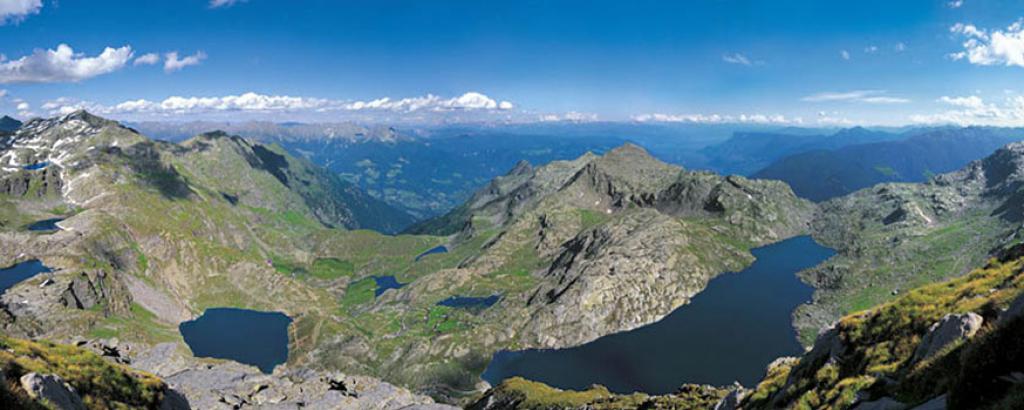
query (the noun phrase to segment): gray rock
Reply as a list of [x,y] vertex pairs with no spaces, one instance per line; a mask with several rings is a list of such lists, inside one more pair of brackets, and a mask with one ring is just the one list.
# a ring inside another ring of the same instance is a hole
[[920,405],[915,407],[910,410],[946,410],[947,406],[946,404],[947,396],[943,394],[932,399]]
[[1024,312],[1024,293],[1013,300],[1005,311],[1000,314],[997,323],[1001,325],[1016,317],[1021,316]]
[[915,352],[913,362],[918,362],[929,359],[951,344],[971,338],[981,327],[984,320],[980,315],[972,312],[964,314],[948,314],[939,321],[932,325]]
[[852,410],[903,410],[907,408],[906,405],[889,397],[884,397],[876,400],[860,402],[850,409]]
[[715,405],[714,410],[737,410],[740,406],[740,404],[749,391],[737,383],[736,383],[732,391]]
[[60,410],[85,410],[86,408],[83,402],[79,396],[69,384],[65,383],[63,379],[56,375],[41,375],[33,372],[23,375],[20,380],[21,386],[28,394],[32,398],[48,404]]

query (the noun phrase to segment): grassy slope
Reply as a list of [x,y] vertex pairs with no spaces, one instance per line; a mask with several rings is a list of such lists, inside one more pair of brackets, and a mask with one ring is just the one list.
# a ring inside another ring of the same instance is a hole
[[[963,277],[918,288],[876,308],[846,316],[837,325],[840,341],[849,348],[836,362],[815,359],[809,354],[793,367],[779,369],[764,381],[748,399],[748,408],[771,408],[781,406],[803,409],[848,408],[861,391],[871,397],[890,396],[907,403],[921,403],[939,394],[950,392],[949,401],[952,408],[984,408],[1008,399],[1021,406],[1020,388],[999,379],[1024,364],[1024,345],[1019,337],[1024,330],[1024,321],[1020,318],[1001,326],[995,324],[999,311],[1024,292],[1023,258],[1001,261],[992,259],[986,266]],[[931,325],[948,313],[976,312],[985,318],[985,324],[977,335],[968,342],[949,347],[935,357],[920,363],[910,362],[915,350]]]
[[73,387],[90,409],[157,408],[164,398],[166,385],[157,377],[119,365],[113,364],[91,352],[80,348],[46,342],[34,342],[11,338],[0,335],[0,365],[5,381],[0,383],[0,405],[6,408],[46,408],[37,402],[32,401],[16,381],[23,375],[31,372],[58,375]]

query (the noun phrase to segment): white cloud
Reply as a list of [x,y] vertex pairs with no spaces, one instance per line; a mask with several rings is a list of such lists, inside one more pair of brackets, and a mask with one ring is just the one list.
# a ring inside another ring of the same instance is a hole
[[952,8],[954,9],[962,7],[964,3],[964,0],[955,0],[947,2],[947,7]]
[[5,61],[0,58],[0,83],[39,83],[62,82],[75,82],[122,69],[133,54],[131,47],[127,45],[119,48],[106,47],[102,53],[94,57],[88,57],[80,53],[75,53],[71,47],[65,44],[61,44],[54,50],[47,50],[37,49],[30,55],[13,60]]
[[943,96],[937,101],[947,104],[959,107],[974,109],[979,109],[984,107],[984,102],[979,96],[955,97]]
[[392,115],[399,119],[411,118],[417,115],[427,117],[441,117],[447,114],[466,113],[496,113],[509,112],[515,108],[510,101],[498,101],[478,92],[469,92],[453,98],[442,98],[431,94],[395,100],[384,98],[368,101],[337,100],[320,98],[262,94],[250,92],[245,94],[208,97],[196,97],[172,96],[159,101],[141,99],[124,101],[116,104],[108,105],[62,97],[58,99],[45,102],[41,107],[52,115],[59,115],[83,109],[102,115],[137,118],[196,117],[250,113],[263,115],[270,114],[290,114],[294,117],[325,116],[365,115],[369,116]]
[[10,22],[16,23],[19,22],[31,14],[37,14],[42,7],[42,0],[0,0],[0,26]]
[[753,64],[747,57],[742,54],[738,53],[731,54],[726,54],[722,56],[722,61],[732,64],[737,64],[741,65],[750,66]]
[[146,53],[134,59],[133,65],[153,65],[158,63],[160,59],[159,54],[155,53]]
[[841,50],[840,53],[841,58],[844,60],[850,60],[851,57],[849,52],[846,50]]
[[822,111],[817,113],[816,123],[820,125],[837,126],[848,126],[853,124],[854,122],[844,117],[839,116],[839,112],[828,112]]
[[894,50],[899,53],[905,52],[906,48],[906,44],[902,42],[899,42],[894,45]]
[[424,96],[392,100],[389,96],[369,101],[356,101],[343,104],[342,108],[350,111],[373,110],[381,110],[405,112],[412,112],[422,110],[441,111],[464,110],[509,110],[515,107],[508,101],[497,101],[483,94],[476,92],[468,92],[460,96],[447,99],[431,94]]
[[955,108],[934,114],[922,114],[910,116],[911,121],[916,123],[935,124],[978,125],[1015,127],[1024,126],[1024,96],[1015,96],[1007,97],[1001,104],[987,103],[979,96],[974,95],[963,97],[952,97],[944,96],[936,101]]
[[168,73],[180,70],[186,67],[200,64],[201,61],[206,59],[206,53],[199,51],[192,55],[179,59],[179,54],[176,52],[169,52],[165,54],[164,71]]
[[800,124],[804,122],[801,118],[788,118],[782,115],[748,114],[733,115],[715,114],[688,114],[684,115],[657,113],[650,113],[646,114],[640,114],[632,116],[632,120],[638,122],[661,122],[684,123],[744,123],[767,124]]
[[243,3],[248,0],[210,0],[209,5],[210,8],[229,7],[239,3]]
[[864,49],[864,52],[870,54],[876,53],[879,49],[878,47],[874,45],[870,45]]
[[887,91],[883,90],[856,90],[845,92],[824,92],[803,97],[801,100],[805,102],[856,102],[872,104],[895,104],[910,103],[909,99],[898,97],[887,96]]
[[598,121],[599,118],[597,114],[593,113],[586,113],[571,111],[560,115],[558,114],[544,114],[539,116],[538,120],[542,122],[563,122],[561,121],[577,123]]
[[20,111],[26,111],[30,109],[30,104],[26,102],[22,102],[18,104],[17,103],[16,109]]
[[4,89],[0,89],[0,99],[2,99],[8,95],[8,90]]
[[949,29],[952,33],[966,38],[962,44],[963,50],[949,55],[954,61],[966,60],[972,64],[985,66],[992,65],[999,65],[1024,67],[1024,21],[1019,20],[1003,30],[994,30],[990,33],[971,24],[957,23]]

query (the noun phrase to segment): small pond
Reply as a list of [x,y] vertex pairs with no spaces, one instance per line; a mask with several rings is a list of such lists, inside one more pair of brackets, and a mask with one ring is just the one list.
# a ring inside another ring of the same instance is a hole
[[38,163],[32,164],[24,166],[23,169],[28,170],[37,170],[46,168],[49,164],[49,162],[40,162]]
[[415,258],[417,262],[424,257],[431,254],[444,253],[448,252],[447,246],[442,245],[430,249],[422,253]]
[[265,373],[271,373],[274,367],[287,361],[289,340],[288,327],[292,320],[287,316],[278,312],[268,312],[231,308],[212,308],[207,310],[197,319],[181,323],[179,329],[183,337],[195,356],[234,360],[238,362],[255,366]]
[[500,295],[490,295],[492,296],[480,297],[475,297],[453,296],[438,302],[437,305],[459,308],[486,308],[492,306],[500,300]]
[[385,276],[374,276],[373,278],[377,286],[375,293],[375,297],[378,297],[383,294],[386,290],[393,289],[398,289],[406,285],[406,284],[398,282],[394,275],[387,275]]
[[17,284],[40,273],[51,272],[51,269],[47,267],[39,260],[29,260],[9,267],[0,269],[0,294]]
[[28,225],[27,229],[31,231],[54,231],[60,229],[57,225],[57,223],[64,220],[64,218],[52,218],[34,222]]
[[752,386],[763,377],[766,365],[778,357],[798,355],[804,351],[791,324],[794,309],[811,298],[813,290],[794,275],[798,272],[814,266],[833,255],[833,251],[817,244],[808,236],[794,238],[751,250],[757,261],[741,272],[723,274],[711,280],[706,289],[658,322],[630,331],[606,336],[578,347],[549,350],[502,351],[494,355],[482,378],[494,385],[509,377],[520,376],[565,389],[584,389],[593,384],[600,384],[619,394],[638,391],[654,394],[670,393],[684,383],[727,385],[737,380],[745,386]]

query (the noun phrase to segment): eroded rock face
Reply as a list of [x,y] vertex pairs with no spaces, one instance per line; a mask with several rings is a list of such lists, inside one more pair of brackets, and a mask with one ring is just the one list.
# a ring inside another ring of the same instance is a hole
[[71,386],[65,383],[63,379],[56,375],[41,375],[33,372],[23,375],[20,380],[21,387],[34,399],[44,402],[60,410],[86,410],[84,403],[80,397]]
[[971,338],[982,326],[984,319],[976,313],[969,312],[964,314],[948,314],[939,321],[932,325],[915,352],[913,361],[920,361],[929,359],[951,344]]
[[649,210],[627,218],[620,223],[583,232],[563,245],[561,253],[545,274],[545,283],[538,288],[527,303],[538,308],[524,332],[542,347],[552,347],[584,343],[609,333],[635,328],[658,320],[699,292],[716,272],[691,265],[686,273],[678,272],[685,259],[678,251],[688,241],[676,233],[670,218]]

